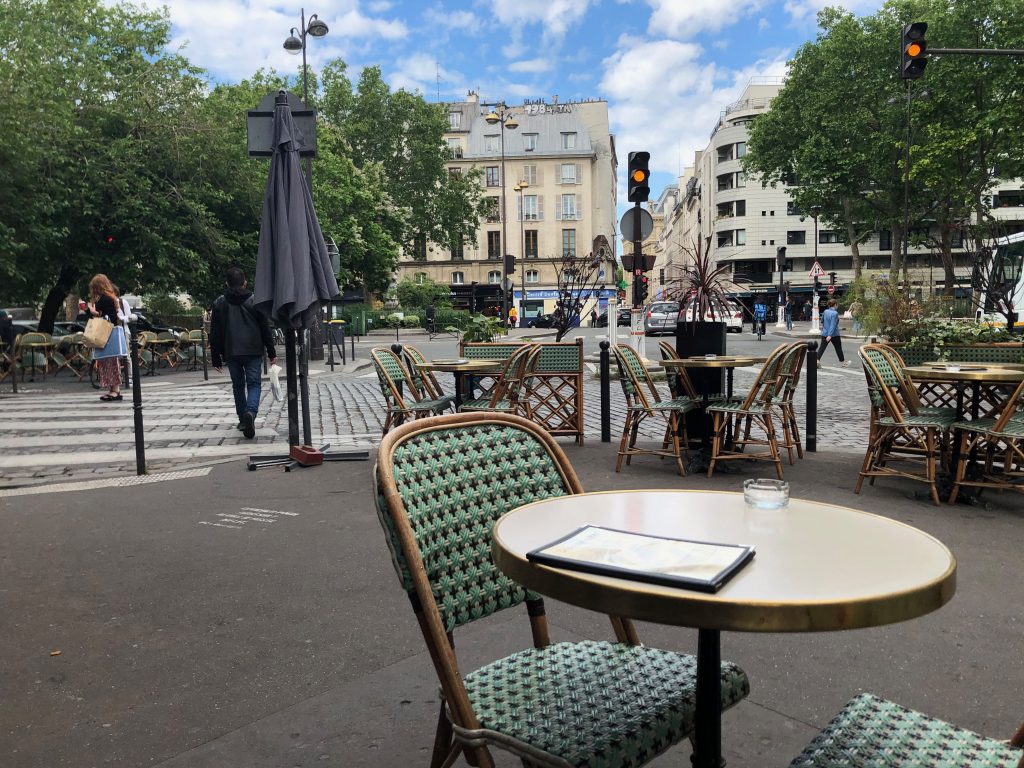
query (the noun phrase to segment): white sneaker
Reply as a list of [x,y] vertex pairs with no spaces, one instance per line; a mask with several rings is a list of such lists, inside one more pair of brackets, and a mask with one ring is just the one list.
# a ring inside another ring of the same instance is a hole
[[847,368],[850,366],[851,362],[852,361],[847,360],[842,363],[842,367]]

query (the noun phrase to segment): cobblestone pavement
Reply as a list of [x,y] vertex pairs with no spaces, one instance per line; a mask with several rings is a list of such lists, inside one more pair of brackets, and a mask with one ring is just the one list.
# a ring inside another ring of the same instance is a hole
[[[59,480],[136,472],[133,413],[130,397],[119,403],[100,403],[94,393],[68,392],[28,392],[0,400],[0,487]],[[278,451],[287,444],[287,413],[283,402],[275,402],[265,390],[255,440],[246,440],[237,429],[230,386],[223,382],[181,384],[170,380],[145,384],[144,410],[147,470],[163,471],[201,462]],[[368,368],[358,372],[336,373],[323,372],[310,377],[311,423],[314,444],[328,443],[337,448],[374,445],[379,441],[385,406],[375,376]],[[867,398],[859,363],[847,369],[828,367],[819,370],[818,419],[818,449],[863,450],[867,435]],[[598,379],[589,376],[584,386],[586,440],[600,439],[600,392]],[[618,440],[625,415],[624,401],[617,382],[612,382],[611,418],[612,440]],[[743,392],[753,383],[757,368],[735,370],[735,392]],[[659,439],[663,430],[656,421],[647,420],[641,434],[648,439]],[[804,424],[804,381],[796,401],[801,428]]]

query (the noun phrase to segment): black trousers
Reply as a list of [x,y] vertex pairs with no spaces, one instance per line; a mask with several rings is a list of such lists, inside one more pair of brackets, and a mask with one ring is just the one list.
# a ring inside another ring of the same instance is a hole
[[833,345],[835,349],[840,362],[844,362],[844,355],[842,347],[841,338],[839,335],[831,336],[831,343],[825,337],[821,337],[817,353],[817,359],[820,360],[828,346],[829,342]]

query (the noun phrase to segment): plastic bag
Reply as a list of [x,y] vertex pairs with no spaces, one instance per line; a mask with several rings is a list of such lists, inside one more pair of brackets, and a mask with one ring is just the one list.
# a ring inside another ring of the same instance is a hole
[[282,368],[276,363],[270,367],[268,373],[271,390],[273,396],[276,401],[281,401],[283,398],[280,376]]

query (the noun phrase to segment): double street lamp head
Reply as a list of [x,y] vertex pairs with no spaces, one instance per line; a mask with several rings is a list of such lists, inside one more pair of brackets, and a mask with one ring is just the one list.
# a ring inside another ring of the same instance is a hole
[[299,54],[304,48],[304,39],[306,34],[316,37],[323,37],[328,33],[329,29],[325,22],[319,19],[317,14],[313,14],[310,18],[305,30],[301,32],[295,27],[291,28],[289,36],[283,44],[284,49],[292,54]]
[[488,124],[493,125],[501,123],[503,127],[512,130],[518,129],[518,124],[511,114],[507,114],[503,111],[501,115],[492,110],[491,112],[486,115],[484,119]]
[[290,34],[283,45],[284,49],[290,53],[296,55],[302,51],[303,47],[303,41],[297,36],[298,30],[294,27],[290,29]]

